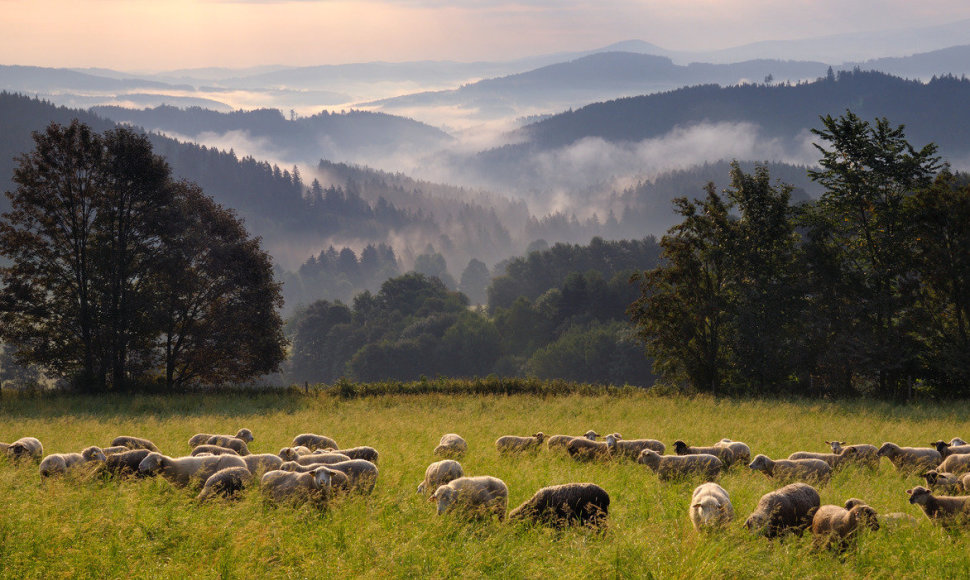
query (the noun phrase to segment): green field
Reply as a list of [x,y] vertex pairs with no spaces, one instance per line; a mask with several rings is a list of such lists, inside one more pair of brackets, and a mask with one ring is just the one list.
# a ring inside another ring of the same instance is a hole
[[[0,463],[0,576],[13,578],[226,577],[492,577],[509,578],[877,577],[970,578],[970,534],[965,530],[945,531],[927,522],[917,507],[908,504],[906,489],[922,482],[919,477],[898,475],[885,460],[877,474],[848,467],[819,489],[823,503],[841,504],[851,496],[865,499],[880,512],[905,512],[921,518],[919,527],[865,533],[845,555],[813,551],[809,535],[774,542],[748,534],[741,525],[761,495],[777,487],[761,474],[738,467],[720,480],[730,493],[738,519],[722,532],[697,535],[686,516],[694,481],[662,485],[648,469],[630,462],[582,463],[546,451],[517,457],[499,457],[493,441],[504,434],[618,432],[629,438],[648,437],[707,446],[723,437],[747,442],[754,452],[777,458],[798,450],[826,451],[825,439],[921,446],[940,438],[970,437],[970,406],[966,402],[896,406],[884,403],[732,400],[625,393],[608,395],[384,395],[345,399],[330,394],[302,395],[291,391],[277,394],[5,398],[0,401],[0,442],[32,434],[45,444],[45,453],[77,451],[92,444],[105,446],[120,434],[148,437],[170,456],[188,454],[187,439],[196,432],[232,432],[246,426],[255,433],[252,452],[276,452],[303,431],[331,435],[343,446],[370,445],[380,450],[380,478],[372,496],[341,498],[323,512],[307,507],[275,507],[252,487],[239,502],[197,505],[190,490],[174,488],[162,479],[119,481],[73,475],[40,483],[36,464]],[[494,475],[508,483],[512,508],[543,486],[575,481],[597,483],[611,494],[609,525],[604,534],[585,529],[558,531],[527,525],[437,517],[434,506],[414,493],[441,434],[456,431],[468,441],[471,450],[461,461],[467,475]]]

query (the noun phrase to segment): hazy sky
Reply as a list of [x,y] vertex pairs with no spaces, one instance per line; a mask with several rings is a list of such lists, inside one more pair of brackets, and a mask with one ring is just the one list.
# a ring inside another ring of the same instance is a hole
[[942,24],[970,17],[970,3],[965,0],[363,0],[0,0],[0,63],[63,67],[101,67],[142,71],[204,66],[305,65],[371,61],[442,60],[493,60],[571,50],[592,49],[623,40],[640,39],[674,50],[726,48],[756,41],[811,37],[838,33]]

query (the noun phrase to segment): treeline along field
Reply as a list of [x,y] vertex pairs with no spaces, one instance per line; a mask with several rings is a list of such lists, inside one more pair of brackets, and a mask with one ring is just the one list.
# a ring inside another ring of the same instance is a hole
[[[506,577],[510,578],[667,577],[968,577],[970,538],[965,527],[947,531],[928,522],[904,491],[923,482],[917,475],[901,476],[885,461],[872,473],[851,466],[835,474],[830,483],[818,486],[823,504],[841,504],[850,497],[863,498],[880,513],[905,512],[919,519],[918,527],[864,533],[844,555],[813,550],[810,535],[771,541],[747,532],[742,523],[764,493],[782,486],[740,465],[720,478],[736,509],[736,520],[722,531],[697,535],[688,519],[687,509],[696,481],[662,483],[645,466],[623,461],[581,463],[547,451],[510,457],[498,455],[493,441],[505,434],[619,432],[628,438],[647,437],[706,446],[724,437],[749,443],[753,452],[781,458],[796,450],[827,451],[826,440],[923,446],[935,440],[968,435],[967,402],[908,404],[727,399],[655,396],[644,392],[585,389],[586,394],[411,394],[364,395],[369,386],[347,384],[342,391],[254,391],[173,396],[7,396],[0,400],[0,442],[32,434],[44,443],[45,453],[70,452],[126,434],[150,438],[168,455],[188,454],[187,439],[197,432],[232,432],[244,426],[253,430],[252,452],[276,452],[303,431],[331,435],[343,446],[371,445],[380,451],[380,475],[373,495],[337,500],[325,511],[305,507],[278,507],[263,498],[257,485],[245,491],[241,501],[196,504],[193,490],[174,488],[164,479],[113,480],[79,474],[40,482],[36,463],[0,463],[0,577],[318,577],[324,574],[354,577]],[[466,474],[497,476],[509,485],[509,507],[519,505],[541,487],[568,482],[594,482],[612,497],[606,532],[581,529],[554,530],[536,526],[435,516],[435,506],[415,493],[441,434],[458,432],[469,442],[469,451],[461,461]]]

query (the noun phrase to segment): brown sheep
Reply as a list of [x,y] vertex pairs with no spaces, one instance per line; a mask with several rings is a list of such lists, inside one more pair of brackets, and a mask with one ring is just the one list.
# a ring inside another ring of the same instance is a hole
[[103,470],[117,477],[127,477],[132,475],[140,477],[149,475],[141,473],[138,468],[142,460],[153,452],[147,449],[136,449],[120,453],[108,455],[103,466]]
[[600,527],[606,522],[610,500],[608,493],[600,487],[592,483],[570,483],[540,488],[530,499],[508,513],[509,520],[528,520],[538,523],[558,527],[573,525]]
[[880,457],[887,457],[897,470],[903,472],[913,472],[929,470],[939,465],[942,460],[942,455],[934,448],[901,447],[891,442],[885,442],[876,453]]
[[844,551],[848,546],[849,541],[856,536],[859,529],[864,527],[874,531],[879,529],[877,514],[873,508],[863,503],[855,505],[849,509],[834,505],[826,505],[820,506],[813,516],[811,526],[814,546],[828,548],[834,545]]
[[928,486],[931,490],[941,492],[949,495],[960,491],[960,481],[958,476],[951,473],[934,470],[930,470],[923,474]]
[[209,477],[205,482],[202,489],[196,498],[200,502],[216,496],[220,496],[226,499],[234,498],[236,493],[252,482],[253,476],[252,472],[246,468],[237,466],[235,467],[229,467],[218,471]]
[[766,456],[759,454],[749,465],[749,469],[761,471],[768,477],[777,479],[781,481],[800,481],[808,483],[824,483],[828,481],[832,472],[830,465],[823,461],[816,459],[772,460]]
[[801,535],[806,528],[810,526],[815,513],[820,506],[820,498],[818,493],[812,486],[802,483],[793,483],[762,496],[755,510],[746,520],[745,525],[749,530],[760,532],[771,538],[790,532]]
[[735,453],[730,447],[691,447],[681,440],[674,441],[674,448],[675,454],[679,456],[704,454],[717,456],[724,465],[725,469],[735,462]]
[[637,462],[647,466],[656,473],[661,481],[697,476],[701,476],[707,481],[713,481],[717,479],[723,468],[723,463],[718,457],[708,454],[701,454],[662,456],[651,450],[645,449],[639,455]]
[[927,518],[946,527],[955,524],[966,524],[970,515],[970,496],[935,496],[928,488],[918,486],[906,491],[910,495],[909,502],[920,506]]

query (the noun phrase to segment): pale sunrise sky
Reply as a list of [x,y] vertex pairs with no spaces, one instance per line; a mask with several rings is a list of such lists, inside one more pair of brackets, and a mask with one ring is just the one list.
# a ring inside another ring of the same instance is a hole
[[57,67],[100,67],[143,72],[207,66],[310,65],[373,61],[444,60],[496,60],[565,51],[593,49],[623,40],[640,39],[672,50],[705,50],[730,47],[763,40],[795,39],[842,33],[938,25],[970,17],[970,2],[959,0],[502,0],[0,0],[0,64]]

